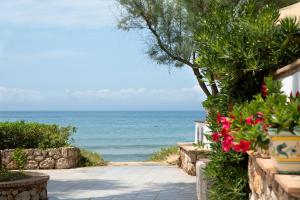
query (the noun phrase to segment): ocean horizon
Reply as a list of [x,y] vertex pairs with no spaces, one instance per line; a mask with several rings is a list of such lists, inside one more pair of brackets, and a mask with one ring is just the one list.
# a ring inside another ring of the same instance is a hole
[[71,125],[76,127],[77,131],[73,136],[74,141],[73,145],[102,154],[105,160],[118,162],[125,161],[143,161],[148,159],[152,153],[162,148],[174,145],[178,142],[192,142],[194,139],[194,134],[195,120],[205,120],[205,111],[0,111],[0,121],[16,121],[20,120],[31,121],[50,124],[57,124],[63,126]]

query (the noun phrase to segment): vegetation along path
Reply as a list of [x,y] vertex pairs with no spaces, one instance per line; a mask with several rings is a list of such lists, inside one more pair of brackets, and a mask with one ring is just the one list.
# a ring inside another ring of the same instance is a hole
[[78,199],[121,200],[196,200],[195,177],[186,175],[182,170],[174,166],[170,166],[161,164],[146,163],[144,164],[121,164],[102,167],[93,167],[62,170],[47,170],[41,171],[50,175],[50,180],[48,186],[48,194],[50,200],[67,199]]

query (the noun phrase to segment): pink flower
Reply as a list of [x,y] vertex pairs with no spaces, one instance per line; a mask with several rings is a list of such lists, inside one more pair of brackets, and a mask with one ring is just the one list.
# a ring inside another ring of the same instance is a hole
[[255,124],[253,122],[253,115],[250,116],[245,119],[247,120],[245,120],[247,124],[251,125]]
[[244,140],[240,140],[240,143],[239,144],[235,144],[233,147],[236,152],[241,152],[246,153],[250,148],[250,146],[251,142]]
[[218,142],[220,138],[221,134],[220,134],[217,132],[216,132],[212,134],[212,138],[214,142]]
[[222,150],[225,152],[231,151],[230,150],[232,146],[232,142],[233,140],[232,136],[228,135],[225,137],[224,138],[222,144]]
[[222,129],[229,130],[230,128],[231,123],[228,119],[228,118],[225,117],[221,117],[221,120],[220,120],[222,124]]

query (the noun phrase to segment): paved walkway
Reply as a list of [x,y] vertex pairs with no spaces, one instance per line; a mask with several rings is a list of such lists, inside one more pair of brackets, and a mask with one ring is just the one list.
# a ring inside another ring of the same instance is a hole
[[195,177],[186,175],[182,170],[174,166],[156,165],[151,165],[138,166],[111,166],[101,167],[81,168],[65,170],[43,170],[42,172],[49,174],[51,177],[48,186],[48,192],[49,200],[70,199],[75,199],[86,200],[90,199],[109,200],[196,200]]

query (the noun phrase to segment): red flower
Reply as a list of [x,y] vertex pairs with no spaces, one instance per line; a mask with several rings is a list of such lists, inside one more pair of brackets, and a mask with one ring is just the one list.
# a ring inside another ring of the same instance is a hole
[[299,91],[296,92],[296,97],[299,97],[300,93],[299,95]]
[[220,120],[222,124],[222,129],[229,130],[230,128],[231,122],[227,119],[229,118],[223,117],[222,116]]
[[225,152],[231,151],[230,150],[232,146],[232,142],[233,140],[232,136],[228,135],[225,137],[224,138],[222,144],[222,150]]
[[240,143],[235,145],[233,146],[235,147],[233,147],[236,152],[241,152],[246,153],[246,150],[247,152],[250,148],[250,144],[252,144],[248,141],[244,140],[240,140]]
[[229,134],[229,129],[222,129],[221,131],[221,135],[225,137]]
[[254,124],[253,119],[253,115],[252,115],[248,117],[247,117],[245,121],[246,121],[247,124],[252,125]]
[[265,83],[263,83],[262,86],[261,90],[263,98],[264,96],[265,98],[268,94],[268,89]]
[[294,97],[293,96],[292,90],[290,93],[290,98]]
[[254,123],[255,124],[261,123],[265,120],[262,118],[257,118]]
[[220,138],[221,135],[217,132],[216,132],[212,134],[212,138],[214,142],[218,142]]

